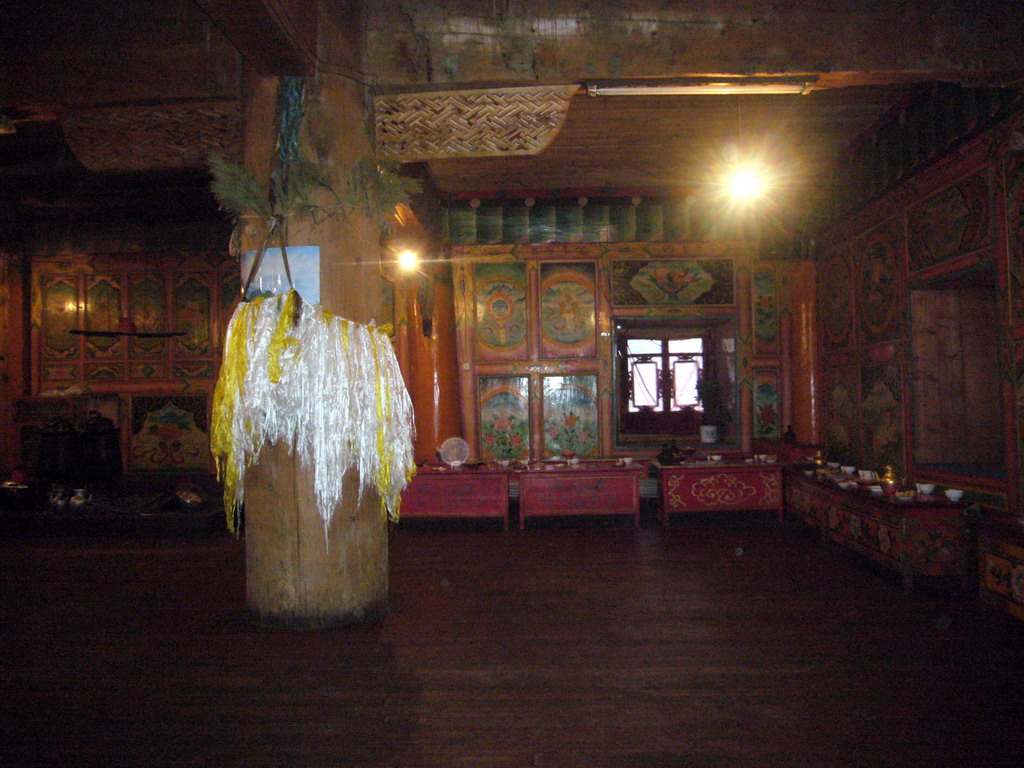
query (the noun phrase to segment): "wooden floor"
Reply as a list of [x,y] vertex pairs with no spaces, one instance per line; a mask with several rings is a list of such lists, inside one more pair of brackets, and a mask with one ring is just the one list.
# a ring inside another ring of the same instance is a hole
[[624,520],[538,524],[525,531],[425,527],[396,529],[391,548],[392,615],[374,626],[297,634],[250,625],[243,607],[243,546],[228,538],[153,541],[25,538],[0,542],[0,766],[201,766],[398,767],[693,768],[827,766],[1024,766],[1024,632],[1018,624],[986,615],[973,601],[924,590],[905,596],[896,578],[841,550],[827,549],[802,529],[757,517],[675,524],[667,533],[647,523],[637,532]]

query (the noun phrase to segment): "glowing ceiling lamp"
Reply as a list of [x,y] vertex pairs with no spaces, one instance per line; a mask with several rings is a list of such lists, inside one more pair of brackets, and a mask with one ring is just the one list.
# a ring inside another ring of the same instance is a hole
[[810,92],[813,85],[813,79],[792,80],[752,79],[694,79],[666,81],[649,81],[619,82],[612,84],[591,83],[585,87],[589,96],[645,96],[698,95],[804,95]]
[[733,200],[740,203],[749,203],[761,198],[768,190],[770,186],[770,180],[764,168],[750,163],[737,163],[727,173],[724,183],[725,189]]
[[410,272],[416,269],[419,264],[419,257],[417,253],[410,249],[403,249],[398,254],[397,258],[398,266],[404,271]]

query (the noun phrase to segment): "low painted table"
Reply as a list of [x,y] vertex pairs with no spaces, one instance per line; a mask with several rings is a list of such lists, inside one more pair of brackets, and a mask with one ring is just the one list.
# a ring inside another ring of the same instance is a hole
[[967,538],[963,503],[951,502],[943,497],[916,495],[904,502],[884,495],[875,495],[864,489],[842,489],[833,480],[820,478],[809,469],[793,467],[788,472],[786,480],[787,509],[790,514],[820,530],[823,541],[837,543],[901,573],[904,591],[911,591],[915,577],[956,577],[963,589],[967,584]]
[[504,528],[508,530],[509,510],[509,469],[483,467],[468,469],[453,469],[442,466],[426,466],[420,468],[402,493],[400,520],[406,518],[497,518],[502,520]]
[[980,578],[979,583],[981,599],[991,606],[1024,621],[1024,522],[1015,520],[988,520],[981,524],[978,537]]
[[782,479],[782,466],[777,464],[759,463],[689,462],[679,465],[657,466],[659,485],[659,518],[666,527],[672,514],[722,511],[775,510],[781,521],[783,506]]
[[591,515],[632,515],[635,527],[639,527],[639,484],[641,477],[646,475],[648,465],[636,463],[621,465],[611,462],[583,462],[574,467],[563,464],[546,464],[518,470],[516,474],[519,485],[519,525],[522,530],[528,517]]

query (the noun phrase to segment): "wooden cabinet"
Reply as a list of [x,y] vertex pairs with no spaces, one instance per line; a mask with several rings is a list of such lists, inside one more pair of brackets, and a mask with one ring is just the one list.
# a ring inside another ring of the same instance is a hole
[[902,576],[904,589],[910,591],[914,578],[956,576],[962,587],[966,587],[966,532],[963,506],[938,497],[917,496],[905,502],[871,494],[864,489],[844,490],[831,481],[808,477],[803,469],[791,468],[786,475],[786,507],[790,514],[821,531],[823,540],[837,543],[858,552],[883,565],[898,571]]
[[623,466],[608,463],[592,462],[573,467],[552,465],[522,470],[516,473],[520,489],[519,508],[519,525],[522,530],[528,517],[570,515],[631,515],[634,521],[634,527],[639,527],[639,480],[646,472],[646,465],[634,464]]
[[502,469],[452,469],[445,467],[425,467],[420,469],[402,493],[400,518],[497,518],[502,520],[504,528],[508,529],[509,483],[509,472]]
[[663,525],[667,525],[671,514],[730,510],[731,511],[776,509],[781,521],[783,505],[782,480],[782,466],[773,464],[726,464],[714,462],[695,462],[689,464],[659,467],[659,516]]
[[978,536],[979,554],[979,583],[981,599],[997,609],[1024,621],[1024,522],[1014,520],[1010,521],[989,521],[981,525]]

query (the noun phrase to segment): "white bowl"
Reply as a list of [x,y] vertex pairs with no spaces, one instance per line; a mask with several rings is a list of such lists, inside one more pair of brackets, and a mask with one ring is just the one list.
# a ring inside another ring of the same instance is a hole
[[870,470],[858,470],[858,477],[862,480],[866,481],[877,480],[877,475],[874,471]]
[[883,492],[883,488],[878,485],[873,485],[869,487],[870,492],[875,495],[881,495]]
[[714,455],[709,455],[708,458],[710,461],[715,462],[721,461],[722,457],[721,455],[717,454],[712,454]]
[[848,465],[841,466],[841,469],[845,474],[852,475],[856,471],[856,467]]
[[575,458],[570,458],[567,460],[567,464],[574,467],[579,465],[579,459],[574,457]]
[[935,490],[935,485],[931,483],[916,483],[916,488],[918,492],[923,495],[929,495]]
[[632,457],[622,457],[622,463],[625,465],[629,465],[632,463],[633,459]]
[[502,459],[504,460],[498,460],[497,464],[501,467],[506,467],[510,466],[511,462],[511,461],[507,459]]
[[946,489],[944,492],[947,498],[953,501],[958,501],[962,499],[965,491],[958,489]]

